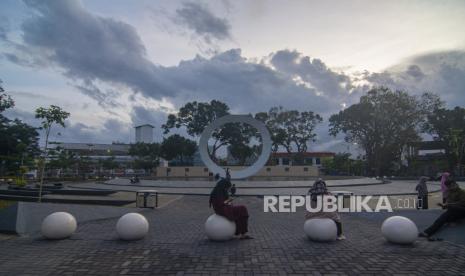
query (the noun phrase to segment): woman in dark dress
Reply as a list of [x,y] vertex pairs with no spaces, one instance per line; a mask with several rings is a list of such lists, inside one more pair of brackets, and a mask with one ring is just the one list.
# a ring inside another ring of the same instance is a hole
[[231,204],[232,200],[229,196],[229,190],[231,186],[231,183],[229,179],[225,178],[219,180],[210,195],[210,207],[214,207],[213,208],[216,214],[225,217],[229,220],[235,222],[236,226],[236,231],[235,235],[239,235],[239,239],[250,239],[251,237],[247,235],[248,229],[248,219],[249,215],[246,207],[241,205],[235,206]]

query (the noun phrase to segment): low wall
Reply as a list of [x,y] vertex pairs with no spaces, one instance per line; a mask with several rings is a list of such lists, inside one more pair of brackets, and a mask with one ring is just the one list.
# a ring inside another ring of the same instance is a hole
[[138,212],[142,209],[135,208],[100,206],[69,204],[39,203],[31,202],[18,202],[0,211],[0,232],[14,232],[20,234],[32,234],[40,231],[42,220],[48,215],[54,212],[68,212],[74,216],[79,224],[80,223],[88,221],[118,217],[130,212]]
[[[315,166],[265,166],[257,173],[252,177],[315,177],[319,176],[319,168]],[[155,176],[159,177],[168,178],[172,177],[176,178],[183,177],[207,177],[212,176],[211,172],[209,171],[207,167],[157,167],[154,172]],[[229,168],[232,170],[239,170],[245,168],[240,166],[229,166],[224,168]]]

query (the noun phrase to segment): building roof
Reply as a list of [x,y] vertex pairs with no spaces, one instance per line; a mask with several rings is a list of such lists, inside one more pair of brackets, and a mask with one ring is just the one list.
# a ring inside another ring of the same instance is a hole
[[143,125],[136,126],[133,128],[138,128],[142,127],[147,126],[154,128],[155,128],[153,125],[149,124],[141,124]]
[[106,144],[84,143],[60,143],[56,142],[58,143],[51,143],[50,146],[52,148],[57,148],[59,147],[68,150],[79,150],[100,151],[114,151],[127,152],[129,149],[130,145],[128,144]]

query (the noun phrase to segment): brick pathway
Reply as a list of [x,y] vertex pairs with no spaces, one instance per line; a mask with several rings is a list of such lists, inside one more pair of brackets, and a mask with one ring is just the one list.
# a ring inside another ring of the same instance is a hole
[[347,215],[343,216],[345,229],[348,240],[330,243],[314,243],[304,237],[302,213],[287,214],[263,213],[261,200],[254,198],[243,198],[238,201],[248,206],[251,215],[250,230],[255,239],[242,241],[236,240],[223,243],[212,242],[206,239],[203,229],[203,224],[211,212],[208,208],[208,197],[186,196],[162,209],[144,212],[151,226],[149,235],[143,240],[134,242],[125,242],[117,240],[114,228],[116,219],[95,221],[79,225],[77,233],[70,239],[59,241],[49,241],[36,237],[24,237],[0,241],[0,275],[159,275],[163,274],[180,275],[282,275],[290,274],[301,275],[309,274],[314,275],[326,274],[339,275],[389,275],[393,274],[412,275],[465,275],[465,247],[445,242],[428,242],[422,239],[411,246],[399,246],[386,243],[380,234],[379,223],[359,216]]

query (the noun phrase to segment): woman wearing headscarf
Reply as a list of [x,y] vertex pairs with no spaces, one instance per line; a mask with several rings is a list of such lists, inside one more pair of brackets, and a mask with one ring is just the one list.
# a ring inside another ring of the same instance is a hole
[[448,179],[450,175],[450,173],[446,172],[444,172],[441,177],[441,185],[442,199],[442,203],[445,204],[447,200],[448,194],[448,188],[446,184],[446,182]]
[[[305,216],[306,219],[321,218],[328,218],[334,221],[337,227],[337,240],[345,240],[346,238],[343,233],[342,227],[342,223],[341,218],[337,212],[325,212],[321,210],[317,212],[307,212]],[[327,188],[325,181],[320,178],[315,181],[313,185],[308,192],[308,195],[310,195],[312,208],[316,208],[317,204],[318,197],[322,197],[325,195],[329,195],[330,193]]]
[[415,189],[418,193],[418,196],[417,209],[428,209],[428,191],[426,183],[428,179],[427,177],[423,176],[422,176],[419,181]]
[[232,205],[232,198],[229,197],[229,191],[231,187],[231,181],[227,178],[221,178],[217,183],[210,195],[210,207],[214,207],[213,208],[216,214],[225,217],[229,220],[235,222],[236,226],[236,231],[235,235],[238,235],[240,239],[250,239],[253,238],[247,235],[248,229],[248,221],[249,215],[246,207],[241,205],[236,206]]

